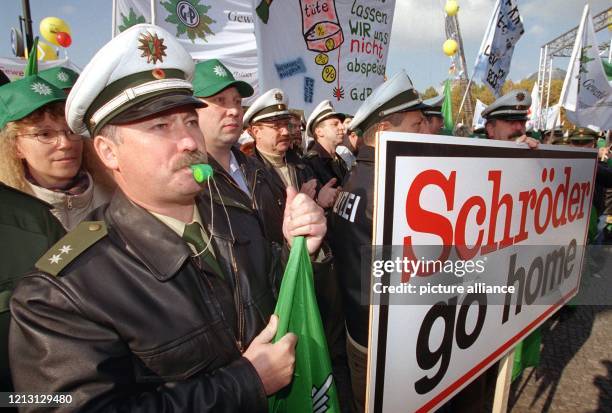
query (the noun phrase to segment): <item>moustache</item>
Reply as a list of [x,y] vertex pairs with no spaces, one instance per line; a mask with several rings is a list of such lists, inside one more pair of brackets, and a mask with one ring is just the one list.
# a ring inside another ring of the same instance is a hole
[[208,163],[208,161],[206,153],[199,151],[195,151],[187,154],[183,156],[176,161],[173,166],[173,170],[176,171],[189,166],[197,164],[203,164]]

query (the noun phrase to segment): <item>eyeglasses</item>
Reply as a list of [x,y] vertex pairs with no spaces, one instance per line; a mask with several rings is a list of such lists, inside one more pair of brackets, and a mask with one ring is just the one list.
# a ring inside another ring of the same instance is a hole
[[282,129],[286,129],[290,132],[293,132],[296,127],[291,123],[287,121],[278,121],[274,123],[258,123],[258,125],[268,127],[278,131]]
[[82,138],[82,136],[71,131],[67,129],[61,129],[57,130],[51,129],[44,129],[36,132],[17,135],[19,137],[24,137],[32,139],[35,139],[39,142],[45,144],[58,144],[60,141],[61,136],[67,137],[66,138],[71,141],[80,141]]

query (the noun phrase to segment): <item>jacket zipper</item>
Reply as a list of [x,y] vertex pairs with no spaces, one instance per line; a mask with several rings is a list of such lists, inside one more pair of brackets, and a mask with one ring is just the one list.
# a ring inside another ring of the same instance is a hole
[[241,284],[239,279],[238,270],[233,250],[235,241],[233,241],[230,251],[231,260],[235,283],[235,299],[236,307],[238,318],[238,344],[241,354],[245,350],[244,346],[245,342],[245,317],[244,310],[242,302],[241,293]]

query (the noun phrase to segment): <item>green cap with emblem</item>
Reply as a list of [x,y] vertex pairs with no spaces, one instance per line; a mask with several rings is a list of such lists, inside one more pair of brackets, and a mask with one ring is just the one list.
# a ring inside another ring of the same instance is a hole
[[66,116],[69,127],[76,133],[93,138],[106,124],[123,124],[133,122],[161,112],[183,106],[202,107],[206,105],[193,96],[192,78],[195,65],[190,55],[179,42],[177,38],[162,28],[151,24],[137,24],[121,33],[100,49],[84,69],[71,91],[66,104]]
[[[66,100],[66,95],[63,90],[56,87],[42,78],[37,73],[37,68],[36,53],[30,53],[30,55],[24,77],[9,83],[0,86],[0,129],[5,127],[8,122],[22,119],[41,107],[53,102]],[[32,50],[36,50],[38,39],[36,37]]]
[[243,98],[253,96],[254,90],[251,85],[243,81],[236,80],[231,72],[217,59],[208,60],[200,62],[195,65],[195,71],[193,80],[194,96],[204,98],[212,96],[230,87],[235,87]]
[[40,270],[50,274],[56,276],[71,262],[82,253],[107,235],[107,227],[103,221],[83,221],[56,243],[36,262],[35,267]]
[[60,89],[69,89],[73,87],[79,76],[76,72],[71,69],[64,67],[56,67],[48,69],[39,72],[39,76],[48,82]]

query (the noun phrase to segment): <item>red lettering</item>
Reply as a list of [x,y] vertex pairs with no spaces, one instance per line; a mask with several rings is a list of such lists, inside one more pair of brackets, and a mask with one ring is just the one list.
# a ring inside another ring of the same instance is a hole
[[[446,201],[446,210],[449,211],[453,209],[456,175],[456,171],[452,171],[448,179],[440,172],[436,170],[427,170],[419,174],[413,181],[409,189],[406,199],[406,210],[405,208],[407,222],[411,229],[418,232],[434,234],[441,238],[443,248],[441,254],[437,259],[443,262],[448,258],[453,241],[453,227],[451,222],[442,215],[422,208],[420,202],[420,196],[423,189],[430,185],[434,185],[442,190]],[[411,235],[404,237],[404,246],[403,250],[404,256],[412,260],[417,260],[416,254],[414,253]],[[401,282],[408,282],[411,274],[403,273]],[[421,272],[417,275],[427,275],[431,274]]]
[[486,217],[486,206],[482,197],[476,196],[471,196],[464,204],[459,212],[455,229],[455,243],[457,252],[460,258],[464,260],[468,260],[474,257],[477,253],[482,243],[484,232],[483,228],[479,230],[476,242],[472,248],[467,247],[465,237],[466,222],[470,211],[474,206],[479,206],[478,210],[476,214],[476,222],[478,225],[482,225]]
[[[578,212],[578,205],[580,198],[580,188],[578,183],[575,183],[572,187],[570,194],[568,209],[567,213],[569,221],[572,222],[576,219],[576,216]],[[574,211],[574,206],[576,208]]]
[[498,171],[489,171],[488,178],[489,181],[493,182],[493,191],[491,203],[491,209],[488,233],[488,240],[486,245],[482,247],[481,254],[486,254],[495,251],[498,247],[497,242],[495,242],[496,228],[499,209],[502,204],[505,206],[504,237],[500,242],[499,247],[501,249],[513,244],[513,239],[510,235],[513,200],[511,194],[505,194],[499,199],[500,190],[501,171],[497,170]]

